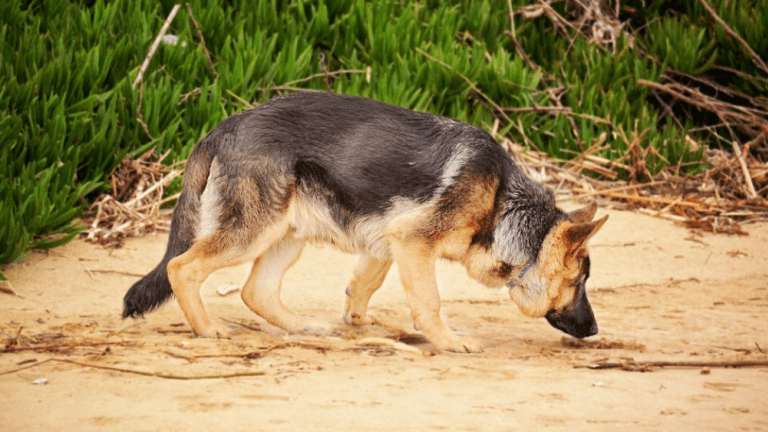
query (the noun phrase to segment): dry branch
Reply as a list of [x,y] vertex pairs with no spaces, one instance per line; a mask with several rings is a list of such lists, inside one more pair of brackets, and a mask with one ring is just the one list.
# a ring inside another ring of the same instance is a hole
[[81,341],[79,342],[49,344],[40,344],[28,346],[20,346],[16,343],[6,345],[1,352],[6,353],[25,351],[48,352],[53,352],[65,350],[71,350],[76,348],[106,346],[122,346],[131,345],[131,342],[101,342]]
[[108,246],[120,246],[126,237],[137,237],[150,232],[170,230],[169,211],[161,211],[161,205],[173,197],[164,197],[164,191],[175,178],[181,175],[181,171],[164,165],[154,160],[154,151],[149,151],[136,160],[125,160],[111,176],[111,194],[101,195],[93,204],[91,208],[96,213],[88,222],[90,227],[80,235],[88,241]]
[[699,89],[688,87],[682,84],[673,81],[666,84],[662,84],[642,79],[639,79],[638,83],[664,92],[684,102],[697,107],[714,113],[721,117],[725,122],[734,122],[741,123],[758,129],[768,126],[768,107],[762,106],[752,107],[747,107],[728,103],[702,93]]
[[20,368],[0,372],[0,375],[5,375],[40,366],[47,363],[56,362],[65,363],[87,368],[92,368],[117,372],[125,373],[165,379],[178,380],[193,380],[216,379],[221,379],[245,377],[260,376],[266,375],[264,372],[250,372],[227,374],[211,375],[189,376],[173,375],[122,368],[94,364],[84,363],[67,359],[55,358],[51,358],[41,362]]
[[[560,202],[569,201],[601,201],[604,207],[626,210],[637,210],[676,221],[689,228],[719,233],[746,234],[741,228],[741,223],[768,220],[768,167],[748,153],[742,155],[751,179],[759,196],[751,198],[738,157],[723,150],[707,150],[703,162],[711,167],[699,175],[679,176],[680,166],[670,166],[652,177],[640,161],[629,162],[634,158],[651,158],[650,152],[636,152],[633,156],[630,143],[627,155],[619,160],[631,163],[627,165],[588,154],[590,150],[571,161],[555,160],[540,152],[533,150],[526,150],[521,146],[503,137],[497,137],[526,173],[554,190]],[[647,176],[643,181],[633,180],[615,180],[622,171],[630,178],[640,178],[637,171],[641,168]]]
[[154,138],[151,134],[148,126],[143,117],[142,111],[141,110],[142,106],[143,94],[143,82],[142,80],[138,93],[138,100],[136,110],[137,120],[141,126],[143,131],[149,140],[154,140]]
[[0,293],[16,296],[18,296],[18,295],[13,289],[11,285],[10,281],[4,280],[0,280]]
[[202,48],[207,60],[208,66],[211,72],[214,77],[214,79],[218,79],[218,74],[215,68],[209,52],[206,45],[205,41],[203,37],[201,29],[197,21],[194,16],[191,5],[188,3],[186,3],[186,8],[189,17],[193,24],[195,28],[196,34],[200,41]]
[[180,4],[176,4],[169,14],[156,38],[151,46],[135,80],[132,85],[134,89],[142,80],[144,75],[155,52],[172,21],[180,8]]
[[765,367],[768,367],[768,360],[745,360],[723,361],[672,361],[668,360],[654,361],[643,361],[626,360],[622,361],[607,361],[589,364],[584,364],[574,365],[574,368],[585,368],[597,370],[608,369],[621,369],[626,371],[647,372],[653,371],[656,368],[725,368]]
[[142,277],[145,275],[143,274],[135,273],[117,270],[99,269],[88,269],[86,268],[85,270],[90,273],[101,273],[116,274],[124,276],[135,277]]
[[752,57],[753,61],[768,75],[768,67],[760,57],[749,45],[746,41],[742,38],[722,20],[708,3],[706,0],[698,0],[713,17],[717,23],[721,25],[726,33],[735,38],[748,52]]

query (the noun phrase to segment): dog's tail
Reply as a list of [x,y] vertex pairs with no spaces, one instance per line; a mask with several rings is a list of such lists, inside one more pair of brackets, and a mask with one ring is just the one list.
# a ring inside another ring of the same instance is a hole
[[145,313],[156,308],[170,298],[173,294],[166,267],[169,261],[187,251],[192,245],[194,240],[196,227],[199,219],[200,197],[207,183],[211,164],[217,152],[219,139],[215,130],[200,142],[192,152],[186,164],[182,191],[172,217],[169,239],[165,254],[160,263],[150,272],[131,287],[124,296],[123,318],[140,317]]

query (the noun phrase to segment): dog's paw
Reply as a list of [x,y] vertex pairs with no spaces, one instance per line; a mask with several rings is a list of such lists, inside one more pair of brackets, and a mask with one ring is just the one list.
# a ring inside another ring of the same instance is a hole
[[481,344],[472,338],[462,337],[455,335],[451,335],[451,337],[446,337],[438,341],[433,342],[433,345],[440,350],[461,353],[479,353],[483,352],[483,348]]
[[345,314],[344,319],[345,324],[353,326],[360,326],[377,325],[381,323],[376,317],[369,314],[362,316],[358,314],[354,313],[352,314]]
[[222,324],[217,323],[213,323],[205,328],[195,332],[197,336],[201,338],[220,339],[229,339],[230,337],[229,332],[226,326]]

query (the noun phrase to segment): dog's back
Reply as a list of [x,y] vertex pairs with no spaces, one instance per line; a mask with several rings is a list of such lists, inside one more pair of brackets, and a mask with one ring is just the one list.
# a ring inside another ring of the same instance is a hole
[[363,98],[317,93],[297,93],[274,99],[258,108],[243,115],[237,140],[227,147],[227,156],[241,166],[250,163],[247,169],[258,170],[265,158],[278,163],[301,183],[313,183],[333,190],[338,205],[356,214],[377,213],[389,205],[394,196],[422,202],[429,199],[450,180],[444,176],[459,176],[466,168],[488,173],[509,169],[510,160],[486,132],[472,126],[448,118],[415,112]]

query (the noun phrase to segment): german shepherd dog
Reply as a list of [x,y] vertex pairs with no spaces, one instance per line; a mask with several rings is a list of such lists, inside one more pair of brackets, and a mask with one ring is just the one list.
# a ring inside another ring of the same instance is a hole
[[260,107],[231,116],[198,143],[187,161],[182,191],[173,215],[167,250],[157,267],[131,287],[124,299],[124,317],[140,317],[174,295],[196,335],[211,338],[228,337],[224,326],[211,320],[200,298],[200,286],[215,269],[253,261],[253,268],[241,292],[244,303],[271,324],[289,332],[325,333],[328,325],[295,314],[279,300],[283,274],[297,260],[306,242],[325,242],[362,257],[346,290],[345,322],[354,326],[372,323],[366,311],[372,294],[379,288],[393,262],[397,264],[415,325],[437,349],[459,352],[481,352],[483,347],[475,341],[455,334],[440,318],[440,300],[434,272],[437,257],[462,262],[471,277],[490,287],[508,286],[511,298],[527,316],[545,317],[553,327],[579,338],[597,334],[597,325],[584,287],[591,267],[585,242],[605,223],[607,216],[593,222],[595,204],[569,213],[556,207],[553,193],[526,177],[497,142],[485,131],[454,119],[412,111],[363,98],[321,93],[297,93],[272,99]]

